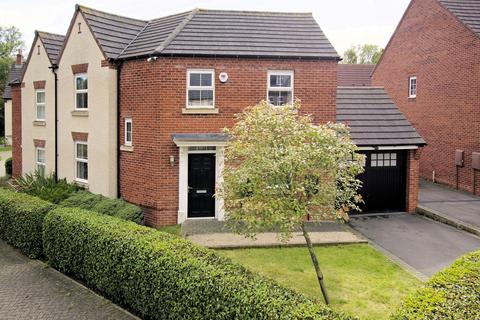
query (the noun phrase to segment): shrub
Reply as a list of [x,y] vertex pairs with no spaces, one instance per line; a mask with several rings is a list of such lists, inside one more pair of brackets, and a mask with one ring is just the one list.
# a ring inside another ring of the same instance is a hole
[[44,244],[45,252],[52,266],[83,281],[86,285],[99,291],[112,300],[134,311],[146,319],[353,319],[349,316],[335,312],[323,305],[316,304],[300,294],[285,288],[272,281],[251,272],[225,258],[219,257],[211,250],[197,246],[179,237],[115,218],[72,208],[59,208],[46,215],[44,226]]
[[5,170],[7,175],[11,176],[13,172],[13,159],[10,157],[5,160]]
[[26,193],[40,198],[47,201],[57,204],[64,200],[73,194],[78,188],[73,184],[68,183],[65,179],[60,179],[56,182],[53,174],[46,176],[44,176],[38,172],[27,174],[19,178],[14,180],[13,186],[17,191]]
[[18,248],[27,255],[33,258],[39,258],[42,254],[42,225],[44,217],[53,207],[54,205],[50,203],[29,195],[16,192],[1,188],[0,191],[0,237],[12,245]]
[[434,320],[449,319],[476,320],[480,318],[480,251],[468,254],[457,260],[454,264],[433,276],[426,284],[423,288],[408,296],[400,308],[391,318],[397,320],[422,319]]
[[79,191],[60,203],[61,207],[77,207],[83,209],[97,212],[103,214],[115,216],[125,220],[133,221],[137,223],[141,222],[143,218],[142,210],[137,206],[128,203],[121,199],[112,199],[85,191]]

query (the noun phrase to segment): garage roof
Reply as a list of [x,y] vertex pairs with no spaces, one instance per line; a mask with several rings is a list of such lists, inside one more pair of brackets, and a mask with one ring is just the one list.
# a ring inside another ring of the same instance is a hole
[[424,145],[425,141],[423,139],[390,98],[383,87],[338,87],[337,92],[337,121],[344,123],[350,127],[352,139],[358,146],[390,146],[413,145]]
[[371,86],[371,76],[375,66],[374,64],[339,64],[338,69],[337,76],[338,86]]
[[11,94],[11,90],[10,83],[14,83],[19,81],[21,77],[24,64],[22,63],[21,65],[13,64],[10,70],[8,75],[8,79],[6,83],[3,95],[3,99],[12,99]]

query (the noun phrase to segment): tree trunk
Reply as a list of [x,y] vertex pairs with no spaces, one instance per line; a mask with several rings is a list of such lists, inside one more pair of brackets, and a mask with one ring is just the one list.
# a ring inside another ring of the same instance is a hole
[[302,227],[303,235],[306,241],[307,245],[311,258],[313,264],[316,272],[317,277],[324,300],[327,305],[330,303],[326,287],[324,282],[324,278],[319,265],[313,246],[309,235],[305,227],[305,223],[302,223]]

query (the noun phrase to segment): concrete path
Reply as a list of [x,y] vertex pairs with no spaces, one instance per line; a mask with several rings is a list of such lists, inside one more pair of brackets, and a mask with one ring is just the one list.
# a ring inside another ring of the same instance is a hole
[[0,239],[0,319],[5,320],[34,319],[38,320],[77,319],[110,319],[129,320],[138,319],[117,306],[57,271],[46,266],[41,261],[28,259],[17,250],[8,245]]
[[[243,236],[234,234],[226,228],[224,223],[214,220],[188,220],[182,226],[182,235],[192,241],[203,246],[211,248],[234,248],[257,247],[284,246],[305,246],[305,240],[301,232],[295,232],[290,240],[286,243],[280,241],[276,232],[261,233],[257,235],[255,239],[247,238]],[[368,242],[364,238],[356,234],[346,225],[328,222],[319,224],[309,224],[308,229],[312,242],[318,245],[339,244],[362,243]]]
[[438,220],[466,230],[480,236],[480,197],[461,191],[456,190],[448,187],[421,180],[420,184],[418,212]]
[[439,271],[450,264],[465,253],[480,249],[480,238],[468,233],[438,222],[431,220],[419,215],[405,214],[390,215],[352,218],[350,222],[351,226],[369,239],[379,247],[408,265],[422,274],[428,277]]

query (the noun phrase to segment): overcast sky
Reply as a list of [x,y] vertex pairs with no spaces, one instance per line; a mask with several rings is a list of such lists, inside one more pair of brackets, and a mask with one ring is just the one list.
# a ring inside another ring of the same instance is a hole
[[[146,20],[184,11],[195,8],[299,12],[312,12],[316,20],[340,54],[352,44],[372,43],[384,47],[387,43],[410,0],[196,0],[173,0],[169,1],[147,0],[82,0],[80,4],[103,11]],[[0,25],[5,26],[15,25],[22,31],[27,47],[31,45],[35,30],[64,34],[67,30],[74,11],[74,6],[79,1],[71,0],[1,0],[0,19]]]

